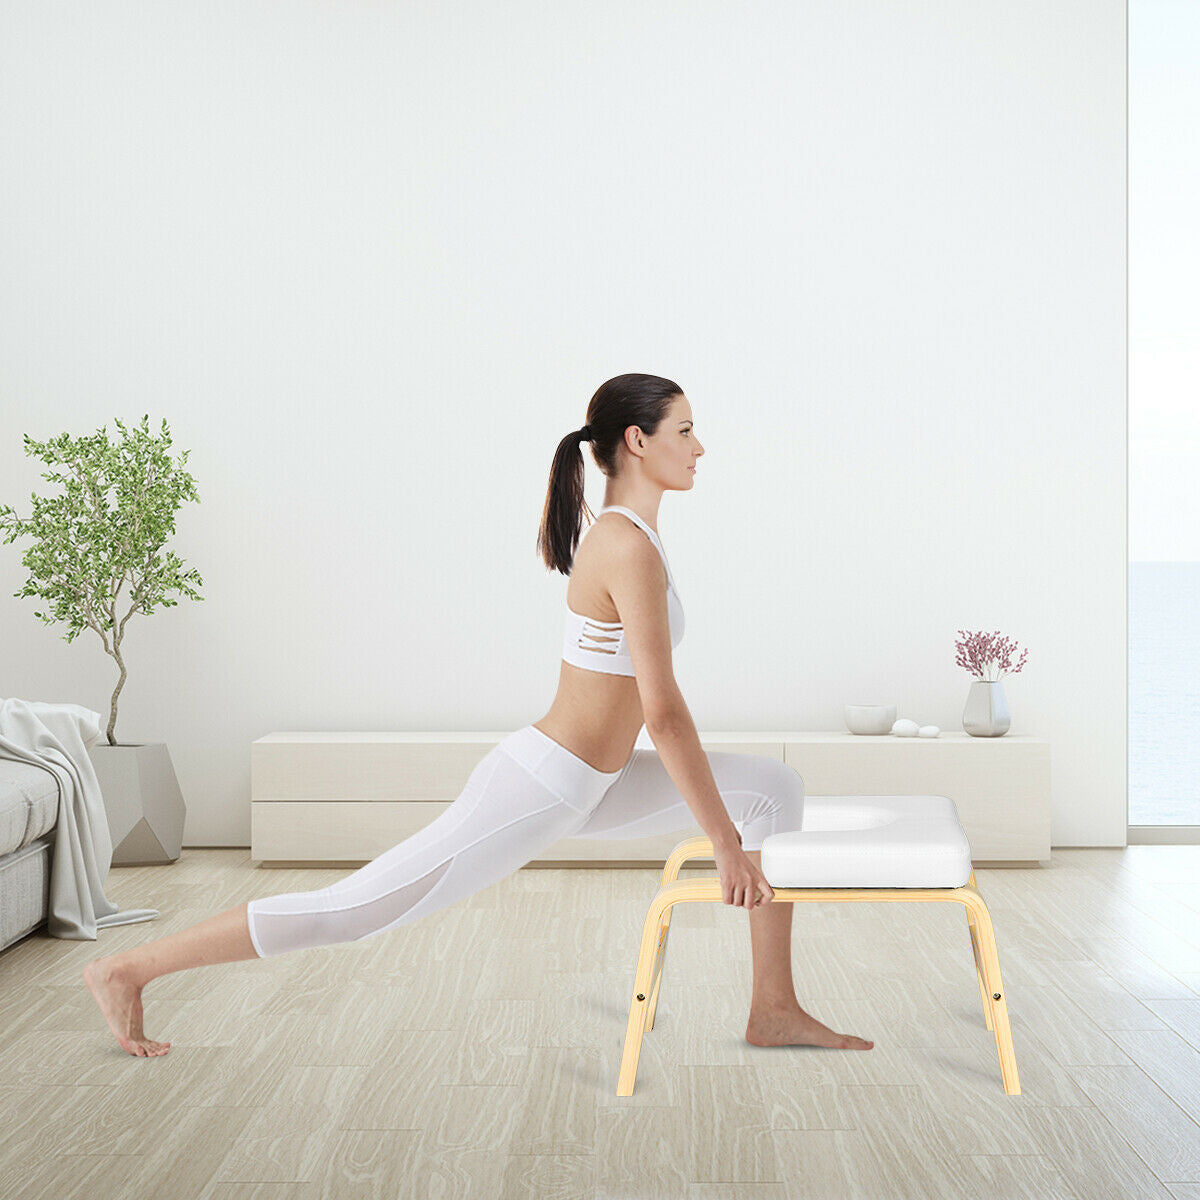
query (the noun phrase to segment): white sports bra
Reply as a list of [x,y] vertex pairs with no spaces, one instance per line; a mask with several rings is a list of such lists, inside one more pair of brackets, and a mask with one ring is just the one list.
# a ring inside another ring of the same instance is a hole
[[[634,676],[635,670],[625,639],[622,623],[600,621],[577,613],[566,606],[566,622],[562,654],[564,660],[580,668],[610,674]],[[616,511],[625,514],[646,533],[662,558],[667,574],[667,595],[670,637],[672,649],[678,646],[683,636],[685,626],[683,609],[666,556],[658,536],[639,515],[627,507],[614,505],[602,508],[597,516],[605,512]]]

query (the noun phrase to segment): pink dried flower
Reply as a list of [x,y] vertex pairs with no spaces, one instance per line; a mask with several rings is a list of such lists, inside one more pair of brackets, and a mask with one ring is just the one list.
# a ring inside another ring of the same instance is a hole
[[970,670],[977,679],[996,680],[1006,673],[1017,673],[1021,671],[1027,656],[1027,650],[1023,650],[1020,662],[1012,668],[1012,655],[1018,647],[1016,642],[1000,635],[999,631],[989,634],[982,631],[974,633],[959,629],[958,633],[965,636],[956,641],[956,664]]

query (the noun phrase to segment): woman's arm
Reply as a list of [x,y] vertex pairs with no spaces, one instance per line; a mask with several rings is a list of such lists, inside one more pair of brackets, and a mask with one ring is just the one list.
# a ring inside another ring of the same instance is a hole
[[645,726],[668,772],[715,848],[740,845],[740,838],[718,790],[692,718],[673,674],[668,609],[662,561],[656,549],[640,531],[631,529],[617,543],[609,574],[609,589],[622,624],[635,672]]
[[622,623],[633,663],[646,726],[663,763],[706,835],[710,838],[724,902],[752,910],[773,899],[774,892],[757,863],[741,848],[741,839],[721,797],[689,711],[676,682],[672,666],[668,608],[662,565],[656,550],[644,538],[639,543],[623,539],[610,590]]

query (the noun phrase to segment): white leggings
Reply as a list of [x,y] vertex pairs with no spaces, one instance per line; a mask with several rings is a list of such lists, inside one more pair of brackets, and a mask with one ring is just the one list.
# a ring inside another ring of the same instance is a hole
[[[696,820],[655,750],[635,749],[624,767],[614,772],[600,772],[530,724],[507,736],[475,766],[459,796],[430,824],[329,887],[250,900],[247,908],[250,937],[260,958],[324,944],[353,941],[417,920],[501,880],[560,840],[568,837],[637,838],[696,827]],[[800,829],[805,786],[796,769],[771,756],[709,751],[706,756],[723,801],[747,851],[759,849],[768,834]]]

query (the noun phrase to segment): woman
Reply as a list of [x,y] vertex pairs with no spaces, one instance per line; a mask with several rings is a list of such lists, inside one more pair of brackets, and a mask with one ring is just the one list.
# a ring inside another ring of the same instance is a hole
[[[690,490],[702,448],[694,434],[690,404],[676,384],[660,377],[626,373],[603,384],[590,401],[586,426],[562,439],[555,454],[537,547],[548,566],[569,576],[565,635],[557,696],[546,715],[505,738],[477,764],[457,799],[429,825],[330,887],[251,900],[183,931],[89,963],[83,976],[121,1046],[133,1056],[156,1056],[171,1046],[144,1036],[141,991],[152,978],[189,967],[270,956],[307,947],[356,940],[418,920],[504,878],[559,840],[570,837],[632,838],[687,829],[696,821],[711,839],[724,901],[748,910],[753,954],[753,996],[745,1039],[756,1045],[807,1044],[869,1050],[874,1043],[836,1033],[799,1008],[790,967],[792,904],[770,905],[773,891],[761,872],[760,846],[768,834],[801,826],[803,783],[796,770],[771,757],[702,751],[694,724],[673,675],[671,652],[683,634],[683,610],[655,526],[663,492]],[[579,538],[584,496],[583,440],[607,479],[605,505],[583,540]],[[643,723],[657,750],[633,749]]]

